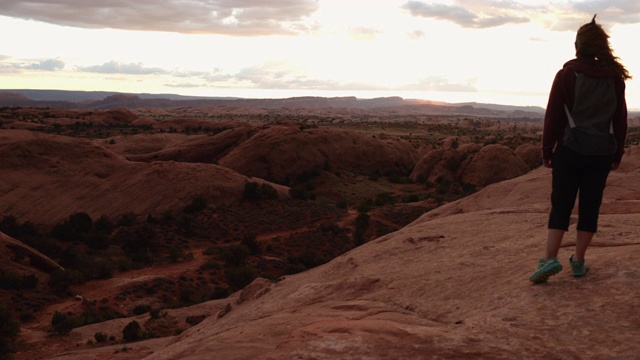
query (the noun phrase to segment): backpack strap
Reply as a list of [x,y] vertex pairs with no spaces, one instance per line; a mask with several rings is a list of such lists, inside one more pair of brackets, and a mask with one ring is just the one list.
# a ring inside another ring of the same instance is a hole
[[571,128],[575,128],[576,126],[575,122],[572,116],[571,115],[569,110],[566,104],[564,106],[565,112],[567,116],[568,121]]

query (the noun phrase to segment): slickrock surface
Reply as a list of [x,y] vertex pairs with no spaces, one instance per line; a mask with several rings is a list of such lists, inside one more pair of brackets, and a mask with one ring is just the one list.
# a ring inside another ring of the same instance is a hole
[[[128,344],[129,351],[114,353],[122,345],[66,351],[51,357],[60,359],[442,359],[636,359],[640,353],[640,267],[637,260],[640,256],[640,149],[629,149],[621,168],[611,174],[600,221],[600,230],[587,254],[592,269],[585,278],[572,278],[567,260],[573,252],[575,226],[569,231],[559,255],[566,269],[543,285],[530,285],[528,278],[544,251],[550,188],[550,169],[540,168],[517,178],[490,185],[474,195],[431,211],[401,230],[376,239],[321,266],[275,283],[260,279],[230,298],[172,311],[173,317],[208,313],[206,320],[176,336]],[[105,323],[77,329],[73,333],[79,343],[85,343]],[[121,319],[116,329],[129,321]]]

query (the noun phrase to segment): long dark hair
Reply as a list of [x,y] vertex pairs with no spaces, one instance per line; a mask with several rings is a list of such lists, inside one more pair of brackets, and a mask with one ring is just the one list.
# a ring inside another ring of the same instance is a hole
[[596,23],[595,20],[597,13],[590,22],[581,26],[577,32],[576,41],[576,56],[584,56],[597,59],[599,64],[613,70],[625,80],[632,78],[627,70],[621,62],[619,58],[615,56],[609,42],[609,36],[604,30],[601,25]]

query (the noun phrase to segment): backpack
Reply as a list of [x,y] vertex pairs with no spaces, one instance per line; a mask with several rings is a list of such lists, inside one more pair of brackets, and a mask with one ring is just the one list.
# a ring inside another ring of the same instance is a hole
[[615,111],[617,102],[614,82],[613,78],[593,78],[577,72],[574,93],[574,104],[570,111],[565,103],[564,107],[568,120],[568,127],[565,132],[563,144],[582,155],[590,156],[595,155],[611,155],[615,153],[617,148],[615,137],[613,133],[612,116]]

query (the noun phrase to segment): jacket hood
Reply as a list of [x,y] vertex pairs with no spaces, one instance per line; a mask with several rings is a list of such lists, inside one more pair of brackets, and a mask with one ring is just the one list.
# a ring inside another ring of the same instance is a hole
[[591,58],[583,57],[578,57],[565,63],[564,66],[565,69],[570,69],[578,73],[582,73],[587,76],[591,77],[600,78],[613,78],[618,76],[613,70],[598,65],[597,60]]

